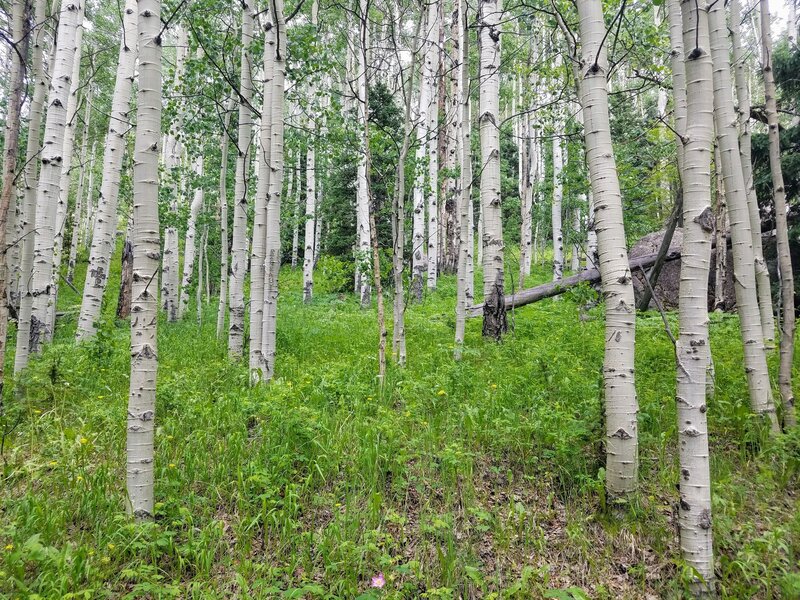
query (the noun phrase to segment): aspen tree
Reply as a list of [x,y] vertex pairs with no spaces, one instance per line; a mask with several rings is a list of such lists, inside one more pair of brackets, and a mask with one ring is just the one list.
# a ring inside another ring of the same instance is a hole
[[430,106],[426,114],[427,118],[426,130],[428,179],[427,198],[427,288],[431,290],[436,289],[438,277],[438,263],[440,243],[439,238],[439,211],[438,206],[439,184],[439,155],[438,138],[439,134],[437,90],[439,90],[441,53],[440,51],[441,7],[442,0],[431,0],[428,4],[429,21],[427,26],[428,40],[423,68],[423,77],[428,76],[430,80],[431,98]]
[[775,335],[770,277],[763,254],[761,231],[761,221],[755,187],[751,151],[752,140],[750,122],[751,101],[745,52],[742,47],[740,28],[741,10],[739,0],[730,0],[730,25],[729,29],[731,38],[738,114],[739,136],[739,154],[747,199],[747,203],[753,250],[759,312],[765,346],[768,350],[773,348]]
[[[303,297],[305,303],[310,302],[313,294],[314,242],[317,167],[316,162],[316,140],[318,133],[318,124],[316,119],[312,117],[310,121],[310,131],[309,142],[306,157],[306,188],[305,221],[303,262]],[[314,0],[311,9],[311,23],[317,36],[319,35],[318,28],[318,16],[319,4],[318,0]],[[316,86],[312,78],[308,85],[308,97],[310,102],[315,102],[316,94]]]
[[[262,339],[265,313],[265,263],[267,256],[267,241],[268,197],[270,189],[270,173],[272,137],[273,81],[274,73],[274,43],[266,43],[263,57],[263,86],[261,116],[259,128],[259,147],[257,155],[258,175],[252,240],[251,265],[250,329],[249,352],[250,384],[254,385],[262,381],[266,368],[264,359]],[[267,22],[266,38],[273,35],[271,21]]]
[[27,366],[30,350],[30,340],[33,299],[32,290],[32,273],[34,257],[34,227],[36,211],[36,194],[38,186],[38,162],[36,158],[41,148],[40,141],[40,128],[43,115],[45,93],[47,89],[47,79],[44,67],[44,47],[47,36],[45,26],[47,4],[45,0],[36,0],[34,7],[34,20],[37,25],[33,31],[32,67],[33,85],[34,89],[29,107],[28,136],[23,174],[25,183],[24,195],[20,217],[21,225],[20,230],[22,245],[20,256],[20,303],[14,364],[14,373],[17,374]]
[[287,40],[283,10],[283,0],[271,0],[275,30],[272,43],[267,44],[274,59],[274,71],[272,93],[271,129],[272,143],[270,151],[270,180],[267,213],[267,232],[264,298],[264,312],[262,342],[262,352],[265,363],[264,380],[268,381],[273,377],[275,368],[278,285],[278,277],[280,266],[280,214],[284,164],[284,114]]
[[[179,233],[177,227],[169,226],[164,229],[164,249],[162,259],[162,302],[169,321],[177,321],[179,314]],[[185,150],[179,136],[182,132],[185,108],[181,103],[178,109],[175,130],[168,134],[164,146],[164,155],[165,166],[171,175],[172,183],[170,213],[177,217],[179,200],[185,191],[185,180],[180,168],[184,158]],[[177,27],[175,71],[173,81],[173,89],[179,90],[184,77],[185,65],[188,54],[188,33],[183,27]]]
[[5,130],[4,134],[2,188],[0,192],[0,249],[4,249],[0,254],[0,404],[5,382],[5,361],[8,314],[6,295],[9,280],[8,275],[10,270],[7,261],[7,230],[6,225],[9,215],[9,208],[12,198],[15,194],[14,178],[16,173],[21,123],[20,119],[24,92],[25,67],[24,58],[27,54],[30,33],[26,26],[29,16],[30,5],[24,0],[14,0],[11,10],[11,70],[8,85]]
[[77,188],[75,198],[75,206],[73,215],[69,254],[68,259],[67,281],[71,283],[73,282],[77,256],[77,252],[80,242],[81,224],[82,220],[85,171],[88,147],[88,141],[90,126],[92,102],[91,101],[91,96],[87,94],[85,101],[85,109],[83,121],[83,132],[80,151],[80,170]]
[[578,3],[581,45],[577,78],[584,118],[584,132],[587,161],[594,200],[596,229],[598,238],[598,258],[606,309],[605,336],[606,340],[603,371],[605,395],[606,437],[606,492],[613,499],[626,497],[637,489],[638,449],[637,402],[634,369],[635,325],[635,307],[633,287],[626,248],[621,195],[610,131],[607,80],[609,71],[607,46],[604,42],[606,32],[601,0],[586,0]]
[[719,148],[731,233],[734,271],[736,275],[734,285],[742,339],[744,347],[744,360],[751,405],[754,412],[768,417],[773,431],[779,431],[773,402],[757,295],[752,233],[740,157],[730,69],[730,62],[724,14],[722,5],[709,4],[709,28],[713,73],[714,117],[717,143]]
[[688,117],[682,134],[683,224],[683,238],[680,283],[679,317],[680,329],[676,345],[677,379],[676,395],[680,465],[681,469],[679,517],[682,555],[687,563],[701,578],[692,585],[697,596],[712,590],[714,577],[711,520],[711,505],[706,394],[706,371],[710,358],[707,298],[713,224],[710,169],[713,144],[713,101],[709,89],[712,77],[712,62],[709,53],[709,24],[706,8],[690,1],[681,3],[685,54],[685,74]]
[[[432,143],[433,132],[429,130],[431,120],[428,115],[434,110],[434,98],[433,93],[435,76],[431,62],[433,57],[429,51],[430,46],[435,45],[434,33],[438,34],[436,15],[436,2],[430,1],[425,8],[422,73],[420,79],[416,158],[418,166],[415,173],[413,197],[414,201],[412,224],[412,272],[411,291],[418,301],[422,299],[423,279],[430,263],[427,254],[429,244],[426,240],[426,199],[430,194],[430,187],[435,185],[430,182],[426,185],[426,172],[423,168],[429,156],[428,148]],[[427,177],[431,174],[428,168]]]
[[[132,128],[131,109],[131,100],[137,53],[137,0],[126,0],[123,13],[122,32],[108,127],[104,147],[103,172],[97,204],[97,214],[94,231],[91,237],[90,253],[76,335],[78,341],[92,338],[96,333],[96,324],[99,319],[103,296],[106,289],[115,240],[118,201],[123,159],[126,147],[126,136]],[[92,170],[90,166],[89,198],[92,192]],[[88,214],[91,202],[87,198],[86,209]]]
[[[182,319],[188,308],[190,287],[193,281],[197,250],[197,223],[204,201],[204,191],[202,187],[202,183],[198,181],[193,195],[187,227],[184,250],[184,260],[178,307],[178,318]],[[194,161],[193,170],[199,181],[203,175],[203,156],[197,156]],[[198,287],[202,283],[198,278]]]
[[498,340],[507,328],[504,300],[504,248],[502,226],[500,175],[499,109],[500,27],[502,12],[501,0],[482,0],[480,4],[479,27],[481,72],[480,97],[480,135],[482,168],[480,186],[481,205],[483,209],[483,279],[484,313],[483,334]]
[[72,74],[70,81],[70,92],[67,105],[67,120],[65,125],[58,199],[56,214],[54,243],[53,250],[53,267],[52,282],[49,288],[50,299],[47,305],[46,318],[45,339],[46,343],[52,341],[55,324],[55,316],[63,252],[64,231],[67,219],[69,191],[71,186],[71,173],[75,142],[75,137],[79,106],[78,97],[80,86],[80,63],[82,54],[83,14],[81,14],[75,37],[75,54],[73,59]]
[[[787,220],[787,210],[786,195],[782,168],[776,90],[772,65],[772,55],[771,18],[768,0],[760,0],[762,67],[765,90],[765,101],[769,133],[769,153],[776,229],[778,264],[780,278],[781,310],[782,315],[780,345],[779,385],[782,401],[784,425],[788,428],[796,427],[796,421],[792,383],[795,325],[794,280]],[[795,23],[792,17],[789,27],[794,32]]]
[[158,289],[156,284],[160,255],[160,239],[158,205],[159,142],[161,137],[161,107],[162,97],[160,0],[138,0],[138,32],[139,68],[134,163],[132,312],[130,393],[127,412],[127,474],[128,512],[138,520],[150,520],[154,513],[154,440],[156,401]]
[[253,41],[253,9],[249,0],[241,0],[241,50],[237,150],[234,197],[233,239],[231,251],[230,290],[230,311],[228,349],[229,355],[233,358],[241,357],[243,352],[245,308],[244,285],[247,268],[248,247],[247,232],[248,227],[247,204],[247,192],[248,172],[253,124],[251,107],[252,91],[251,62],[250,51]]
[[[287,186],[287,200],[291,201],[294,207],[292,218],[292,237],[291,268],[294,269],[297,267],[299,254],[299,221],[300,217],[301,183],[300,179],[301,167],[301,153],[297,152],[296,165],[291,174],[290,185]],[[298,183],[296,193],[292,193],[291,181],[295,179]]]
[[[82,21],[83,9],[78,0],[62,0],[53,69],[48,97],[40,171],[36,196],[36,212],[34,238],[34,252],[31,291],[33,298],[30,331],[30,351],[39,353],[42,342],[50,337],[47,330],[48,306],[53,299],[50,293],[54,275],[53,266],[54,246],[61,168],[63,157],[65,127],[67,120],[67,106],[76,48],[77,31]],[[28,277],[29,273],[23,273],[23,277]]]
[[[368,170],[366,149],[361,141],[357,165],[356,188],[356,258],[358,267],[356,273],[356,278],[358,282],[358,291],[362,308],[369,307],[371,300],[371,286],[368,274],[363,272],[363,268],[369,264],[370,251],[371,247],[370,204],[368,181]],[[363,132],[366,128],[367,115],[365,101],[367,94],[368,80],[366,54],[363,49],[357,48],[357,118],[359,130]],[[359,41],[363,37],[359,33]]]
[[229,258],[228,213],[227,182],[228,163],[230,114],[231,112],[230,105],[226,102],[223,120],[223,130],[221,134],[221,163],[219,181],[220,233],[221,244],[220,265],[220,282],[219,299],[217,315],[216,336],[218,340],[222,337],[225,326],[225,318],[227,313],[228,293]]
[[454,358],[460,360],[464,343],[466,312],[468,306],[474,303],[473,291],[467,281],[473,276],[469,266],[472,254],[470,230],[472,226],[471,209],[472,172],[470,102],[468,7],[465,0],[456,0],[459,25],[457,64],[460,87],[459,110],[457,128],[459,139],[458,149],[459,153],[460,175],[458,187],[459,193],[459,213],[458,258],[456,316]]
[[554,120],[554,126],[552,144],[553,168],[553,194],[551,208],[551,217],[553,248],[553,281],[560,281],[563,275],[564,257],[564,245],[562,219],[563,187],[563,169],[564,165],[562,144],[563,120],[557,108]]

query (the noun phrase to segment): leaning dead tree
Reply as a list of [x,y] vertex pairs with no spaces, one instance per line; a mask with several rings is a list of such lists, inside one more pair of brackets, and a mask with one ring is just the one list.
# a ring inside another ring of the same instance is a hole
[[[531,304],[547,298],[557,296],[582,283],[595,283],[600,281],[601,275],[598,269],[588,269],[570,277],[557,281],[550,282],[531,288],[525,289],[513,294],[505,296],[505,309],[517,308]],[[645,269],[654,265],[662,255],[661,251],[634,259],[629,262],[630,271],[633,272],[637,269]],[[680,249],[671,247],[663,256],[663,263],[681,258]],[[468,318],[483,316],[483,304],[467,307]]]

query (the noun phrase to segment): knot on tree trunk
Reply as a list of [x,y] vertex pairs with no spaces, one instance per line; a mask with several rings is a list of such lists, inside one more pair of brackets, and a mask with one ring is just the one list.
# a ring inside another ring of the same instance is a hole
[[484,336],[499,341],[504,333],[507,331],[507,321],[503,285],[499,278],[492,287],[491,293],[484,303],[483,320],[483,328],[482,332]]

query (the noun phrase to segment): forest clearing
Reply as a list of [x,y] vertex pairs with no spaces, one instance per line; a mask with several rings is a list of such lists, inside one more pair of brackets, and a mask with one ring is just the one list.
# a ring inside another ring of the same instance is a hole
[[5,125],[0,220],[0,598],[138,598],[511,599],[800,598],[800,440],[795,405],[799,359],[795,356],[796,268],[800,262],[800,24],[796,1],[694,0],[478,0],[395,0],[222,2],[218,0],[5,0],[0,3],[0,111]]

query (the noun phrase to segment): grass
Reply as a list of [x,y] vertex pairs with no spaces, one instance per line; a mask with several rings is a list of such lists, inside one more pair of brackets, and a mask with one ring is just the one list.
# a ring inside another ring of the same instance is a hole
[[[143,526],[132,523],[124,514],[125,411],[129,371],[128,327],[110,318],[117,301],[110,302],[97,340],[77,347],[72,343],[78,299],[69,289],[62,290],[57,338],[16,383],[24,394],[6,399],[2,492],[0,499],[0,594],[10,598],[683,598],[689,575],[681,562],[675,518],[677,472],[673,353],[658,314],[640,315],[637,325],[637,383],[640,405],[641,490],[620,522],[607,514],[603,503],[601,370],[603,345],[602,309],[584,307],[594,294],[586,288],[513,312],[514,329],[500,346],[481,340],[479,321],[469,322],[463,362],[452,361],[454,278],[443,276],[438,290],[407,311],[408,367],[389,369],[383,390],[377,384],[375,311],[361,311],[351,296],[320,292],[309,307],[302,304],[301,274],[287,269],[281,275],[277,375],[271,385],[249,390],[246,367],[227,360],[225,343],[215,339],[216,303],[205,307],[201,327],[191,317],[180,324],[160,323],[156,457],[156,520]],[[711,316],[717,392],[709,402],[712,454],[715,550],[722,597],[790,598],[800,596],[800,506],[797,501],[800,437],[795,433],[770,442],[749,414],[736,316],[716,314]],[[388,582],[382,590],[370,588],[370,579],[381,571]],[[547,269],[539,268],[532,279],[547,280]],[[318,289],[332,288],[320,273]]]

